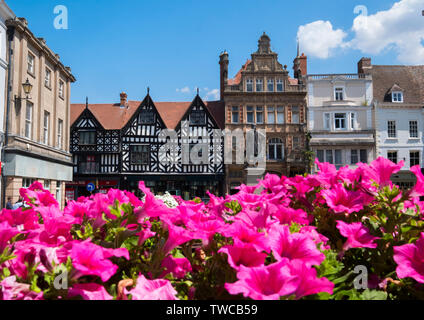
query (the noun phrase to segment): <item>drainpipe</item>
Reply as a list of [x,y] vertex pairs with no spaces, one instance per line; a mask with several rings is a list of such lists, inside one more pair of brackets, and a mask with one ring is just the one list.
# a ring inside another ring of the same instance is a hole
[[[13,62],[14,62],[13,55],[13,51],[12,46],[15,29],[15,27],[7,27],[8,43],[8,55],[7,59],[8,63],[7,91],[6,96],[6,116],[5,133],[3,147],[1,153],[1,160],[3,165],[5,158],[5,148],[8,144],[9,122],[9,118],[11,101],[13,86],[13,71],[14,67]],[[6,188],[6,177],[4,174],[4,170],[2,170],[2,208],[6,207],[5,206]]]

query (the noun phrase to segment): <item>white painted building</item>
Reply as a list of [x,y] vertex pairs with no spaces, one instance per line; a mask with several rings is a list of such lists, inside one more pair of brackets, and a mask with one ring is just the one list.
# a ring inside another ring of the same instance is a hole
[[358,162],[370,163],[375,157],[375,147],[372,105],[373,94],[372,79],[370,75],[360,74],[323,74],[321,75],[307,75],[308,101],[308,129],[311,134],[310,147],[320,162],[327,162],[335,164],[337,168],[347,165],[354,168]]
[[392,176],[392,181],[402,187],[409,188],[415,183],[415,175],[409,171],[410,167],[417,165],[423,167],[424,163],[423,153],[424,143],[423,139],[424,123],[424,66],[395,66],[371,65],[371,59],[363,59],[363,64],[358,66],[362,74],[371,74],[373,79],[373,90],[374,94],[373,103],[375,114],[376,142],[376,148],[377,156],[382,156],[396,163],[404,160],[404,165],[403,170]]
[[[15,16],[11,9],[7,5],[4,0],[0,1],[0,150],[2,166],[4,161],[3,152],[4,141],[5,133],[5,115],[6,105],[7,75],[8,62],[7,61],[7,33],[6,20],[13,19]],[[0,191],[2,184],[2,179],[0,179]],[[2,203],[1,200],[1,193],[0,196],[0,203]]]

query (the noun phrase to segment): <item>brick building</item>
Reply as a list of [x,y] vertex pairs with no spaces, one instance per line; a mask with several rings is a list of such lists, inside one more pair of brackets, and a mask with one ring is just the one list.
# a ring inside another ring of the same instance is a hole
[[[290,77],[287,66],[279,63],[277,54],[271,50],[270,39],[264,32],[258,42],[258,50],[251,54],[251,58],[243,65],[234,78],[228,80],[229,53],[225,52],[220,55],[220,79],[221,99],[225,104],[225,128],[231,130],[241,129],[244,133],[253,128],[265,130],[266,134],[266,172],[289,176],[305,173],[307,166],[305,154],[306,144],[306,87],[304,82],[307,71],[307,57],[298,53],[294,61],[294,78]],[[245,164],[237,164],[226,164],[226,192],[230,193],[234,188],[242,183],[249,184],[255,183],[260,176],[248,174],[249,165]]]

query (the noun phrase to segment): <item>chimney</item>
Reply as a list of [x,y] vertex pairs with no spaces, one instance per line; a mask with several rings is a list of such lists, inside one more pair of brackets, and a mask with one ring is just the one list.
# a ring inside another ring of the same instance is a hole
[[369,74],[371,71],[372,67],[371,58],[366,58],[364,57],[360,59],[357,65],[358,67],[358,74]]
[[307,57],[303,52],[299,57],[299,53],[297,56],[294,60],[293,62],[294,64],[293,68],[294,72],[294,77],[298,79],[307,75]]
[[228,78],[228,68],[229,62],[228,55],[227,51],[223,51],[225,52],[221,53],[219,62],[220,66],[220,100],[224,100],[224,94],[225,86],[227,82]]
[[127,94],[125,92],[121,92],[123,93],[120,93],[120,107],[122,108],[126,107],[127,103]]

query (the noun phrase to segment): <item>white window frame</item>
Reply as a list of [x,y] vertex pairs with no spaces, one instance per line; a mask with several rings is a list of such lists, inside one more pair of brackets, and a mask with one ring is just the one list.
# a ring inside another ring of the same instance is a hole
[[[276,82],[276,91],[279,92],[284,92],[284,83],[283,79],[277,79]],[[281,85],[281,90],[279,90],[279,85]]]
[[[338,86],[334,87],[334,100],[337,101],[344,101],[345,99],[345,88],[341,86]],[[342,99],[337,99],[338,93],[339,92],[341,91],[342,97]]]
[[[32,139],[32,133],[33,111],[33,103],[27,101],[26,105],[25,120],[25,137],[29,139]],[[29,119],[28,116],[28,109],[29,111]]]
[[[343,131],[348,129],[348,123],[347,123],[349,119],[348,118],[348,114],[345,112],[335,112],[334,115],[333,120],[334,118],[334,130],[339,131]],[[337,125],[338,120],[342,120],[340,119],[344,119],[344,127],[342,127],[338,128]],[[336,114],[337,116],[339,114],[344,114],[344,118],[336,118]]]
[[[267,123],[270,124],[275,124],[276,122],[275,111],[275,107],[271,106],[267,106]],[[271,123],[269,116],[272,115],[273,120]]]
[[59,149],[62,149],[62,144],[63,128],[63,121],[62,119],[58,119],[58,131],[57,140],[58,138],[57,144]]
[[52,73],[50,69],[47,67],[46,66],[45,73],[45,85],[47,88],[51,88],[51,73]]
[[[419,132],[418,127],[419,125],[418,120],[409,120],[409,138],[412,139],[418,139],[419,137]],[[414,132],[416,135],[417,136],[412,136],[411,133],[412,132],[411,129],[411,123],[412,123],[415,122],[416,124],[416,129],[415,127],[416,131]]]
[[395,103],[403,103],[403,92],[401,91],[393,91],[392,94],[392,102]]
[[[396,120],[387,120],[387,134],[388,138],[394,139],[397,138],[397,124]],[[391,130],[389,130],[390,124],[392,121],[394,124],[394,136],[391,136],[390,134]]]
[[[246,106],[246,123],[250,124],[254,124],[255,122],[255,108],[252,106]],[[249,114],[252,118],[250,122],[249,120]]]
[[50,113],[46,111],[44,111],[43,122],[43,143],[47,145],[49,144],[49,137],[50,117]]
[[[418,150],[410,150],[409,153],[409,163],[410,169],[412,166],[419,165],[421,166],[421,152]],[[418,163],[413,165],[411,163],[411,153],[414,153],[412,152],[417,153],[418,153]]]
[[[263,79],[257,78],[255,84],[255,91],[258,92],[264,92],[264,83]],[[261,90],[258,90],[258,86],[260,86]]]
[[[284,124],[285,122],[285,107],[283,106],[277,106],[277,110],[276,121],[277,124]],[[279,121],[281,116],[282,114],[282,122]],[[279,116],[280,114],[280,118]]]
[[[270,92],[274,92],[275,88],[274,79],[267,79],[267,91]],[[270,84],[272,85],[272,90],[269,90]]]
[[351,130],[356,130],[358,126],[357,119],[357,113],[355,112],[349,112],[349,125]]
[[28,52],[27,59],[27,70],[30,74],[34,75],[35,73],[35,55],[31,54],[33,53]]
[[[247,79],[246,80],[246,92],[253,92],[253,79],[249,78]],[[249,90],[249,85],[251,86],[251,90]]]
[[65,84],[64,81],[60,80],[59,81],[59,89],[58,91],[59,97],[64,98],[64,88]]

